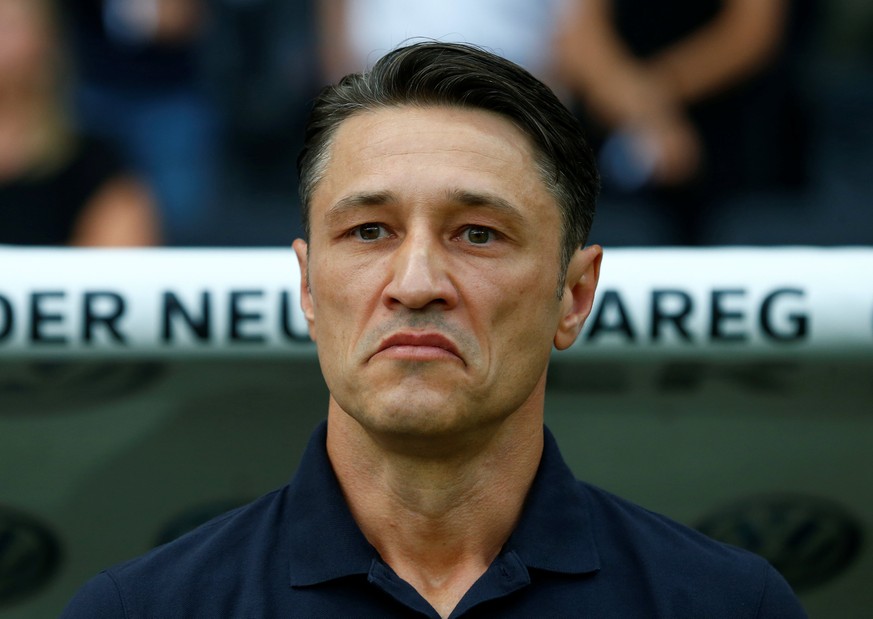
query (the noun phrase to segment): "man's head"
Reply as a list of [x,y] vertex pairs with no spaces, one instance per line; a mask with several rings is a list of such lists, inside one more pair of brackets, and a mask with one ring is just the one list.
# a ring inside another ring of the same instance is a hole
[[339,125],[349,117],[362,111],[401,106],[444,106],[487,110],[508,118],[533,144],[540,175],[561,209],[562,218],[560,283],[565,276],[567,264],[573,253],[586,242],[593,218],[599,180],[594,158],[578,122],[547,87],[523,69],[507,60],[470,45],[427,42],[400,48],[382,57],[368,73],[347,75],[338,85],[326,87],[316,100],[306,131],[304,146],[298,161],[303,222],[307,237],[310,232],[310,210],[313,191],[324,174],[333,138]]
[[[321,99],[308,134],[308,149],[302,157],[309,240],[293,243],[301,266],[301,303],[331,396],[330,419],[394,440],[399,449],[425,449],[485,437],[506,420],[525,420],[524,436],[541,423],[546,372],[552,348],[566,349],[576,339],[593,301],[601,256],[599,246],[580,247],[587,231],[595,187],[593,166],[578,173],[568,162],[590,165],[583,142],[569,139],[571,117],[542,85],[517,67],[474,48],[428,44],[397,52],[376,69],[391,74],[378,79],[352,76]],[[359,81],[394,85],[377,97]],[[557,129],[540,110],[552,107],[559,118]],[[556,195],[566,194],[571,208],[563,208]],[[549,144],[549,160],[540,144]],[[515,101],[529,95],[538,101]]]

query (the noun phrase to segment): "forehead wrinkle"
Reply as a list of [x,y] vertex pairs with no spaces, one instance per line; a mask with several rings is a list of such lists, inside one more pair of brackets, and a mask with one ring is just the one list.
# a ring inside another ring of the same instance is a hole
[[[393,133],[393,124],[397,116],[411,113],[416,115],[433,110],[455,111],[462,114],[473,113],[480,113],[499,119],[522,139],[511,143],[513,154],[525,159],[532,159],[535,153],[535,149],[529,137],[516,125],[499,114],[475,108],[460,108],[456,109],[452,106],[430,105],[421,107],[415,106],[399,105],[373,110],[366,110],[354,114],[344,121],[336,133],[340,133],[349,125],[369,121],[369,126],[365,125],[364,131],[374,134],[370,136],[363,148],[365,150],[379,150],[385,144],[393,145],[398,138],[408,142],[410,135]],[[393,152],[378,152],[377,156],[389,158],[439,152],[451,154],[459,152],[470,153],[470,148],[466,145],[457,146],[453,143],[432,145],[422,148],[411,145],[402,150]],[[449,119],[447,123],[460,125],[462,129],[489,142],[490,132],[468,120],[458,119]],[[436,128],[418,128],[418,135],[454,136],[457,129],[451,130],[444,127]],[[506,163],[514,157],[489,152],[485,149],[478,148],[471,151],[482,157]],[[356,126],[352,131],[361,129]],[[380,129],[387,125],[387,130]]]
[[[378,152],[376,156],[386,159],[391,159],[399,157],[410,157],[422,155],[426,156],[433,154],[447,154],[451,155],[459,153],[466,155],[472,155],[504,164],[512,163],[511,158],[503,154],[496,154],[487,152],[484,148],[474,149],[464,146],[440,145],[430,145],[426,148],[418,148],[410,147],[405,150],[398,150],[391,152]],[[373,147],[385,142],[388,142],[390,138],[386,138],[376,143],[370,144],[367,148],[373,149]],[[467,167],[475,167],[474,163]],[[519,151],[521,157],[524,154]]]

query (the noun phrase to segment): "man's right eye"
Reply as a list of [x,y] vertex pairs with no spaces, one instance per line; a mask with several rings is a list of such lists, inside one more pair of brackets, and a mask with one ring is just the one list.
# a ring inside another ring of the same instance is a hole
[[374,223],[367,223],[356,227],[353,231],[353,235],[362,240],[367,241],[372,241],[377,240],[383,236],[384,230],[380,224]]

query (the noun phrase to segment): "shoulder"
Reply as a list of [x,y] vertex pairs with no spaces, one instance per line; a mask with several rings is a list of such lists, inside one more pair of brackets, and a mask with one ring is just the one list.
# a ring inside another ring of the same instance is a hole
[[108,573],[102,572],[83,585],[70,601],[61,616],[62,619],[82,619],[121,618],[128,617],[116,583]]
[[667,547],[672,551],[658,560],[680,564],[689,562],[700,562],[706,565],[729,565],[737,564],[746,567],[748,562],[756,563],[764,560],[748,552],[720,543],[668,517],[650,510],[595,486],[584,482],[578,482],[588,503],[600,552],[620,554],[631,553],[656,556]]
[[214,575],[224,569],[236,569],[244,555],[249,561],[260,554],[273,552],[281,529],[282,500],[285,492],[283,488],[267,494],[244,506],[230,511],[211,520],[188,533],[137,558],[109,569],[108,573],[116,580],[123,591],[129,583],[140,582],[144,579],[170,587],[176,584],[199,578],[201,568],[207,567]]
[[221,515],[173,541],[158,547],[141,556],[106,569],[83,586],[69,604],[62,618],[95,617],[156,616],[171,617],[193,616],[187,612],[198,608],[202,609],[206,600],[216,601],[222,596],[220,584],[241,577],[240,564],[253,567],[241,576],[255,580],[265,577],[277,560],[281,528],[282,506],[285,487],[261,497],[249,504]]
[[634,578],[643,578],[652,594],[680,616],[806,617],[790,587],[776,570],[763,558],[750,552],[714,540],[684,525],[589,484],[578,482],[588,500],[596,542],[601,561],[601,576],[618,576],[631,565]]

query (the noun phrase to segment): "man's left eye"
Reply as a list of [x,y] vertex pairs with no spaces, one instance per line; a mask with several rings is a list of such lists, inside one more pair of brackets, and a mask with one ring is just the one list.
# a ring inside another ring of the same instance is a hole
[[493,231],[488,228],[476,226],[471,226],[464,231],[463,236],[465,236],[467,241],[473,244],[486,244],[493,239]]
[[353,231],[354,235],[361,240],[368,241],[374,241],[380,239],[383,235],[384,229],[379,223],[367,223],[357,226]]

